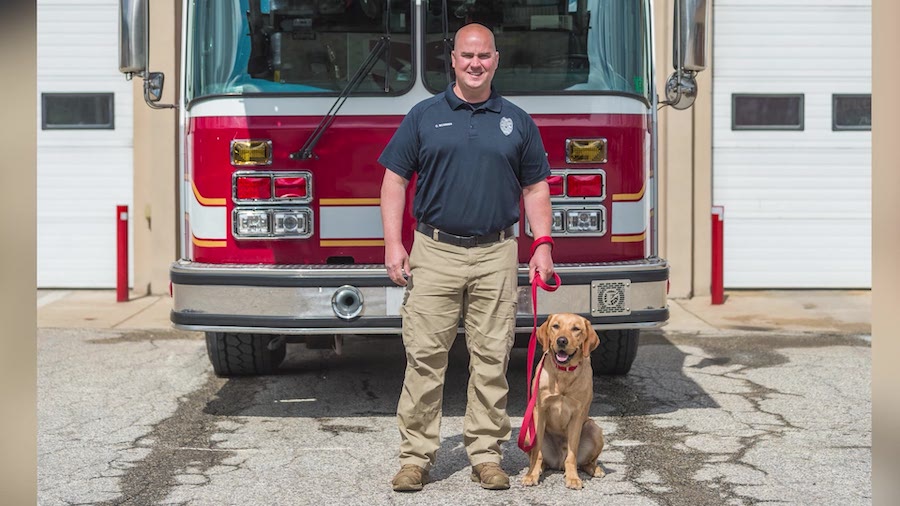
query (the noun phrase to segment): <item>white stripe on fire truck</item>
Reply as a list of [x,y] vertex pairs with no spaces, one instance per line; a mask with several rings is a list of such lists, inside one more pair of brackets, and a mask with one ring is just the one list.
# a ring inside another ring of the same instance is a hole
[[[193,104],[189,113],[192,117],[244,116],[322,116],[334,105],[334,97],[277,98],[273,97],[218,97]],[[597,95],[558,96],[522,96],[504,97],[531,114],[649,114],[649,108],[639,100],[623,96]],[[399,97],[354,97],[343,105],[337,116],[394,116],[403,115],[421,100],[432,96],[430,92],[416,90]]]
[[331,239],[383,239],[383,232],[381,218],[380,207],[376,206],[320,206],[319,213],[319,237],[324,240]]
[[611,225],[612,242],[637,242],[643,240],[649,216],[647,206],[650,201],[644,185],[639,192],[630,194],[612,194]]
[[[190,216],[189,221],[192,235],[199,240],[208,239],[216,239],[225,240],[227,236],[227,214],[225,205],[225,199],[212,199],[204,197],[197,191],[192,182],[185,182],[194,188],[185,188],[185,193],[192,195],[188,204]],[[223,205],[204,205],[203,202],[212,203],[220,203]]]

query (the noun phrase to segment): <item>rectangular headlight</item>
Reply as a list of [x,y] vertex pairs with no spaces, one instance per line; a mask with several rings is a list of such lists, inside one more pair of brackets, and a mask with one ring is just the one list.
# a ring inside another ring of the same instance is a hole
[[563,210],[552,210],[552,232],[561,232],[565,229],[565,225],[564,221],[565,219]]
[[[598,237],[603,236],[607,233],[606,209],[598,205],[597,207],[565,206],[553,207],[551,211],[551,231],[554,237]],[[525,230],[527,235],[534,237],[530,224],[526,217]]]
[[235,214],[235,235],[247,237],[261,237],[269,234],[269,213],[264,210],[237,210]]
[[602,226],[602,218],[601,211],[595,210],[580,209],[580,210],[567,210],[566,227],[567,231],[571,233],[595,233],[600,231]]
[[287,210],[283,211],[274,211],[274,235],[280,236],[304,237],[310,235],[310,229],[309,225],[311,220],[310,212],[307,210]]

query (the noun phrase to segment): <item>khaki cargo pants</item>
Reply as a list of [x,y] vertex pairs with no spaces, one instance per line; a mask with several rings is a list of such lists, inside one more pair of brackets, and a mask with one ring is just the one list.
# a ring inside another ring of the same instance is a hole
[[464,316],[467,347],[470,357],[466,412],[464,420],[464,444],[472,465],[488,462],[501,462],[500,444],[508,440],[511,433],[510,421],[506,412],[508,389],[506,376],[509,354],[513,344],[517,303],[517,242],[514,237],[489,245],[465,248],[438,242],[417,231],[410,257],[411,274],[405,301],[400,311],[403,321],[402,335],[408,361],[398,407],[398,423],[401,436],[400,465],[415,464],[430,470],[441,442],[439,438],[444,380],[448,362],[448,352],[457,334],[460,316]]

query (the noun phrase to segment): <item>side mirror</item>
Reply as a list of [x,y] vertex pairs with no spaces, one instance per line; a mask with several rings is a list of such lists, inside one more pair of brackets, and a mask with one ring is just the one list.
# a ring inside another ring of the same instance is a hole
[[143,86],[144,94],[144,99],[148,106],[154,109],[167,109],[178,108],[173,104],[158,104],[162,97],[165,77],[163,72],[150,72],[145,74]]
[[144,79],[143,88],[145,101],[151,108],[158,109],[177,108],[172,104],[158,104],[162,97],[164,82],[164,74],[160,72],[148,72],[149,62],[149,0],[119,0],[119,71],[125,74],[126,79],[131,80],[135,74]]
[[706,53],[707,31],[709,10],[707,0],[675,0],[675,7],[673,33],[673,66],[675,71],[667,80],[665,89],[666,100],[662,105],[670,105],[674,108],[680,110],[686,109],[692,106],[696,98],[697,91],[696,74],[706,68]]
[[130,80],[133,75],[144,76],[147,68],[148,52],[148,6],[146,0],[120,0],[119,5],[119,71],[126,74],[126,78]]
[[150,72],[144,81],[144,88],[145,100],[149,103],[155,103],[161,101],[164,84],[164,73],[160,72]]
[[673,34],[673,68],[694,72],[705,70],[706,66],[706,50],[708,15],[707,0],[676,0],[675,7],[675,16]]

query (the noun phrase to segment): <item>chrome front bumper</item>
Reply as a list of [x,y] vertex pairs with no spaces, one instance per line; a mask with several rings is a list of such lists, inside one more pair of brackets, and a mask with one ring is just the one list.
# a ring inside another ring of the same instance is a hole
[[[394,285],[381,265],[289,266],[259,266],[202,264],[182,260],[173,264],[170,271],[174,299],[171,319],[175,327],[187,330],[305,335],[316,334],[398,334],[402,325],[399,313],[405,290]],[[582,314],[598,329],[659,327],[668,319],[667,294],[668,266],[665,260],[656,258],[642,261],[595,264],[559,264],[555,266],[563,285],[555,292],[538,291],[539,322],[549,314],[563,312]],[[363,307],[358,317],[348,320],[338,318],[332,307],[332,297],[339,288],[346,285],[356,287],[362,295]],[[530,332],[533,323],[531,294],[527,265],[519,265],[517,332]]]

